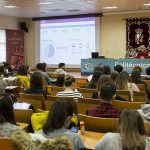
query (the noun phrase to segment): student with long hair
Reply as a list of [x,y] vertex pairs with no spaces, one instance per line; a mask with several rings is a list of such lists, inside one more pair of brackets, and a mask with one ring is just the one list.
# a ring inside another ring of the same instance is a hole
[[117,80],[116,85],[117,90],[128,90],[132,92],[135,91],[139,91],[139,89],[135,83],[131,83],[130,80],[129,74],[125,71],[122,71],[119,76]]
[[147,135],[143,120],[141,116],[138,111],[129,109],[125,109],[127,110],[122,111],[119,121],[117,131],[116,133],[106,133],[103,138],[99,141],[94,149],[95,150],[101,150],[99,149],[106,150],[149,150],[150,148],[150,140],[148,136]]
[[71,102],[59,99],[58,98],[52,105],[49,112],[47,120],[44,126],[43,125],[43,130],[37,132],[35,133],[40,134],[47,138],[53,138],[63,136],[67,136],[71,141],[74,150],[78,150],[85,147],[81,139],[77,133],[74,133],[67,129],[70,123],[72,115],[73,115],[73,107],[71,103]]
[[30,87],[30,83],[29,79],[27,75],[27,70],[28,72],[27,66],[23,65],[18,68],[18,72],[16,76],[16,77],[22,81],[22,84],[25,89],[29,88]]
[[9,96],[5,95],[1,95],[0,98],[0,136],[3,137],[10,137],[13,131],[14,131],[20,127],[18,127],[16,126],[15,115],[14,117],[13,106],[13,102],[11,98]]
[[46,96],[47,94],[48,96],[48,92],[47,91],[43,89],[44,83],[42,76],[43,75],[39,72],[35,72],[31,75],[30,82],[30,88],[25,91],[26,94],[42,94],[45,98]]

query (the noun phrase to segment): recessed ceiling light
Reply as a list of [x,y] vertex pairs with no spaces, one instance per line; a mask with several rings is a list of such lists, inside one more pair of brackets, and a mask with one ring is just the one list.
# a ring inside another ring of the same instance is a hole
[[37,4],[41,5],[45,5],[52,4],[52,2],[41,2]]
[[4,8],[20,8],[17,6],[11,5],[8,5],[4,6]]
[[144,6],[150,6],[150,3],[146,3],[148,4],[144,4]]
[[107,7],[103,7],[103,9],[117,9],[119,7],[114,6],[111,6]]

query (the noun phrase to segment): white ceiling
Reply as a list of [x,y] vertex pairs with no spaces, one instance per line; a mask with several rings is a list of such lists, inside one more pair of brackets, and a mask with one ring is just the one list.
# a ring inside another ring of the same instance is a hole
[[[25,18],[41,17],[48,16],[52,16],[71,15],[83,14],[96,13],[103,13],[107,14],[108,13],[122,13],[142,11],[150,13],[150,6],[148,7],[147,7],[142,4],[146,3],[150,3],[150,0],[0,0],[0,14],[2,14],[10,16],[15,16]],[[102,8],[108,6],[117,6],[118,8],[119,9],[107,10]],[[3,7],[7,5],[14,5],[18,7],[19,8],[5,8]],[[51,4],[45,5],[39,5],[40,2],[52,2]]]

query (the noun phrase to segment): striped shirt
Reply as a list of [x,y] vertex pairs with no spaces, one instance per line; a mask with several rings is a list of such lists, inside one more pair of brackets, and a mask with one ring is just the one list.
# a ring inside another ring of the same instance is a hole
[[74,101],[77,102],[79,97],[83,97],[81,93],[78,91],[70,91],[68,92],[58,92],[56,96],[61,97],[74,97]]

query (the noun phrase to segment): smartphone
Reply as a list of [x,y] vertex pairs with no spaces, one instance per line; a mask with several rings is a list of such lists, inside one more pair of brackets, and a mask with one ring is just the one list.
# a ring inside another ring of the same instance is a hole
[[78,133],[78,127],[75,127],[75,126],[71,128],[71,132]]

